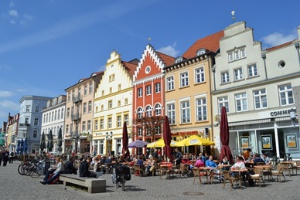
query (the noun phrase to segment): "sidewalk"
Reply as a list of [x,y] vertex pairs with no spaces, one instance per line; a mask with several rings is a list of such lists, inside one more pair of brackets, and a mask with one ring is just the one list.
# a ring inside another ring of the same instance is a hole
[[17,199],[28,200],[61,199],[83,200],[96,199],[104,199],[125,200],[140,199],[158,200],[162,199],[166,200],[171,199],[195,199],[216,200],[220,199],[255,200],[266,199],[279,200],[283,199],[290,200],[294,200],[299,199],[300,193],[299,184],[300,186],[300,175],[291,177],[286,176],[287,181],[282,183],[266,181],[264,185],[260,188],[258,186],[252,187],[247,187],[244,189],[235,189],[230,192],[229,188],[228,182],[225,189],[223,189],[221,184],[216,182],[213,185],[207,184],[199,186],[198,180],[195,181],[195,185],[193,185],[193,177],[176,178],[169,180],[164,176],[161,180],[159,176],[149,177],[138,177],[132,174],[132,179],[126,183],[126,191],[123,191],[119,188],[118,190],[112,183],[110,175],[106,174],[101,177],[107,180],[107,193],[92,194],[69,187],[65,188],[62,184],[52,185],[42,185],[39,181],[44,177],[32,178],[29,176],[22,176],[18,174],[17,169],[20,162],[16,161],[12,164],[8,164],[6,167],[0,166],[0,182],[1,200],[13,200]]

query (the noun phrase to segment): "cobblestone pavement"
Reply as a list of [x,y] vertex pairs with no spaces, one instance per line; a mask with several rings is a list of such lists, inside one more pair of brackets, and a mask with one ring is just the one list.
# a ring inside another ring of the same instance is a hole
[[155,199],[157,200],[162,199],[166,200],[171,199],[200,199],[211,200],[226,199],[251,200],[270,199],[274,200],[278,199],[295,200],[300,198],[300,175],[291,177],[286,176],[287,182],[280,182],[274,181],[270,182],[266,181],[264,186],[260,187],[256,186],[243,189],[238,189],[230,190],[227,183],[225,189],[221,188],[224,186],[216,181],[212,184],[205,184],[200,186],[197,179],[193,186],[193,177],[185,177],[181,178],[175,176],[168,180],[164,175],[161,180],[159,176],[149,177],[138,177],[133,175],[131,180],[126,183],[126,191],[122,191],[119,187],[118,190],[112,183],[110,175],[101,176],[107,180],[107,193],[90,194],[84,191],[70,187],[65,188],[62,184],[48,185],[42,185],[39,181],[44,177],[35,178],[19,175],[17,169],[20,162],[16,161],[12,164],[8,164],[6,167],[0,166],[0,200],[14,200],[18,199],[27,200],[57,199],[64,200],[70,199],[75,200],[104,199],[124,200],[129,199],[144,199],[148,200]]

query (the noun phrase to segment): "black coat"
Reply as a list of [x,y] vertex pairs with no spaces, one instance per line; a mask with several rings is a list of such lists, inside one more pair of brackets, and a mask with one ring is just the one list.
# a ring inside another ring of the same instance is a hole
[[79,169],[79,176],[82,177],[89,177],[90,173],[89,169],[89,165],[87,161],[85,160],[82,162],[81,163]]

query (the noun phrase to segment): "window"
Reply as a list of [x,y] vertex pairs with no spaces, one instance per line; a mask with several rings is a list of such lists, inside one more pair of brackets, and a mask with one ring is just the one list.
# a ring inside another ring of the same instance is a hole
[[66,125],[66,133],[69,133],[69,125]]
[[289,105],[294,103],[292,87],[290,83],[289,84],[285,84],[285,85],[278,86],[279,92],[280,101],[280,105]]
[[87,85],[85,85],[84,88],[84,95],[88,95],[87,94],[88,88],[87,90]]
[[55,111],[54,120],[56,120],[57,115],[57,111]]
[[117,127],[121,127],[122,123],[121,125],[121,116],[117,116]]
[[175,124],[175,104],[173,103],[169,104],[167,106],[167,115],[169,119],[169,123],[171,124]]
[[61,119],[65,118],[64,117],[64,109],[62,109],[61,112]]
[[101,130],[104,129],[104,119],[100,119],[100,128]]
[[54,112],[52,112],[52,122],[54,119]]
[[70,117],[70,108],[67,108],[67,117]]
[[248,75],[249,77],[253,77],[258,75],[257,68],[256,64],[251,64],[253,65],[249,65],[248,68]]
[[93,84],[94,83],[90,82],[89,87],[89,93],[91,94],[93,91]]
[[83,113],[86,113],[87,109],[87,105],[86,101],[83,105]]
[[112,118],[110,117],[108,117],[108,128],[112,128]]
[[102,90],[102,96],[104,96],[105,92],[104,94],[104,90]]
[[202,121],[207,120],[207,111],[206,98],[200,98],[196,100],[197,117],[197,119],[196,117],[197,121]]
[[175,59],[175,63],[179,63],[183,61],[183,57],[181,56],[180,56]]
[[137,89],[138,97],[142,97],[142,88],[139,88]]
[[161,87],[160,83],[156,83],[155,86],[155,93],[157,93],[161,92],[161,88],[160,85]]
[[151,95],[151,85],[147,85],[149,86],[146,86],[146,95]]
[[128,105],[128,98],[125,98],[125,105]]
[[39,112],[40,108],[39,110],[39,106],[36,106],[35,108],[35,112]]
[[58,114],[57,118],[59,121],[60,117],[60,110],[58,110]]
[[26,105],[26,111],[24,112],[30,112],[30,105]]
[[151,106],[147,106],[146,109],[146,117],[151,117],[152,113],[152,109]]
[[48,121],[51,122],[51,112],[49,113],[49,117]]
[[86,121],[83,121],[82,124],[82,131],[85,131],[86,129]]
[[182,102],[181,103],[181,123],[189,123],[190,121],[190,105],[189,101],[184,101]]
[[138,136],[142,136],[143,134],[143,129],[140,127],[138,127]]
[[147,127],[146,130],[146,135],[149,136],[151,135],[151,131],[150,127]]
[[88,120],[87,126],[87,130],[91,130],[91,120]]
[[125,121],[128,126],[129,123],[129,116],[130,115],[126,114],[124,116],[124,123]]
[[183,72],[185,73],[181,73],[180,76],[180,87],[185,87],[189,85],[188,74],[188,72]]
[[111,95],[112,91],[112,87],[109,88],[109,92]]
[[160,135],[162,131],[161,130],[161,126],[156,126],[155,129],[155,133],[156,135]]
[[116,139],[116,150],[118,155],[121,155],[122,153],[122,146],[121,139]]
[[119,99],[118,101],[118,107],[122,106],[121,105],[121,101]]
[[121,89],[121,84],[118,84],[118,91],[122,90]]
[[253,91],[254,99],[255,109],[260,109],[267,108],[268,106],[267,102],[267,98],[266,89],[261,89],[259,90],[255,90]]
[[227,97],[222,97],[218,98],[219,113],[221,113],[221,110],[223,106],[226,108],[227,114],[229,111],[229,106],[228,97],[226,96]]
[[89,101],[88,104],[88,112],[91,112],[92,110],[92,101]]
[[228,52],[228,61],[230,62],[232,61],[241,59],[246,57],[246,50],[243,46],[243,48],[237,48],[233,50]]
[[35,118],[34,121],[34,125],[38,125],[38,123],[39,119],[37,118]]
[[112,107],[112,100],[108,101],[108,109],[111,109]]
[[236,110],[237,112],[246,111],[248,110],[247,101],[247,97],[246,93],[239,93],[241,94],[236,94],[235,96],[236,106]]
[[230,81],[229,76],[229,72],[227,71],[221,73],[222,81],[221,79],[222,84],[227,83]]
[[101,111],[104,111],[104,105],[101,105]]
[[143,115],[143,111],[142,108],[138,108],[137,111],[137,118],[140,119],[141,119]]
[[95,120],[94,123],[94,130],[97,131],[98,129],[98,120]]
[[234,73],[235,81],[243,79],[243,75],[242,68],[236,68],[238,69],[234,69]]
[[68,92],[68,103],[71,99],[71,92]]
[[38,132],[39,131],[35,128],[33,132],[33,138],[37,138]]
[[202,67],[195,69],[195,82],[198,83],[203,83],[205,80],[204,72],[204,68]]
[[172,76],[170,77],[168,77],[167,80],[167,90],[169,91],[174,90],[174,77]]
[[160,116],[161,114],[161,105],[160,104],[156,104],[155,107],[155,114],[156,116]]

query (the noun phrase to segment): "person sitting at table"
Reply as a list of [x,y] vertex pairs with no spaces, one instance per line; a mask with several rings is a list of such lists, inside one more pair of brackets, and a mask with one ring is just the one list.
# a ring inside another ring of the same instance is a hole
[[[229,165],[230,163],[227,157],[228,156],[224,156],[220,164],[223,165]],[[223,167],[222,170],[225,170],[227,171],[231,168],[229,167]]]
[[151,172],[155,169],[156,163],[155,158],[154,160],[153,156],[149,155],[149,159],[151,160],[148,161],[148,165],[146,170],[146,174],[149,176],[151,176]]
[[[239,155],[236,159],[236,163],[232,166],[231,166],[230,170],[235,170],[246,169],[245,164],[243,161],[243,158],[240,156]],[[231,177],[235,177],[239,175],[241,173],[232,171],[231,172]],[[243,172],[242,174],[241,172],[242,178],[245,183],[246,178],[245,180],[245,178],[246,172]]]
[[259,157],[261,156],[258,154],[254,154],[253,157],[253,161],[254,165],[257,165],[258,161],[259,162],[265,163],[263,159]]
[[210,167],[211,169],[209,173],[210,178],[213,178],[211,177],[215,174],[219,174],[219,170],[215,169],[217,168],[217,164],[213,161],[213,156],[209,156],[209,157],[208,161],[207,159],[205,163],[206,167]]
[[266,155],[268,154],[264,153],[262,155],[262,159],[265,163],[266,164],[270,164],[270,158]]
[[198,167],[204,167],[205,166],[204,162],[200,159],[196,160],[196,161],[194,165],[194,167],[200,168]]

